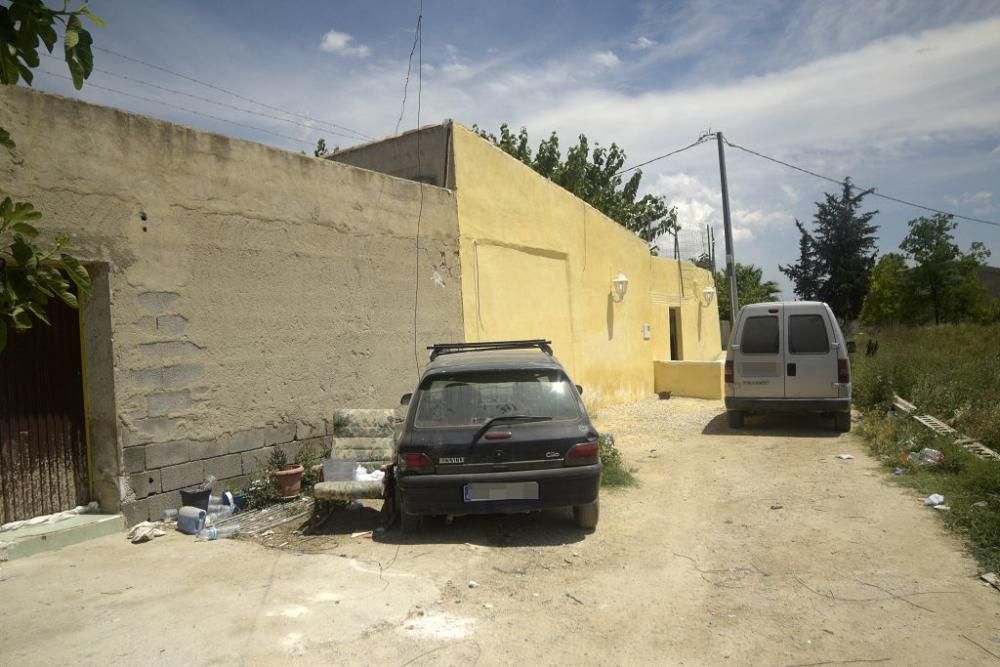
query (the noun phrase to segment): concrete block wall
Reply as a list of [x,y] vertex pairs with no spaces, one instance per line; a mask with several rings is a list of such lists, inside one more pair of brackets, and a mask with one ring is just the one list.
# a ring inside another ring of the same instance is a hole
[[157,519],[164,509],[179,507],[180,489],[198,485],[209,475],[216,477],[214,491],[218,493],[229,487],[237,488],[262,473],[267,459],[276,448],[282,448],[289,460],[294,460],[303,448],[312,447],[319,458],[329,457],[333,438],[333,419],[318,424],[314,422],[282,423],[225,434],[209,440],[178,440],[125,447],[124,458],[127,484],[122,508],[130,525],[148,518]]
[[[75,252],[100,279],[100,288],[82,304],[92,469],[95,494],[105,510],[124,510],[131,524],[176,504],[178,488],[199,482],[206,473],[237,482],[276,446],[295,450],[307,441],[330,447],[333,409],[393,406],[402,394],[412,390],[418,371],[413,349],[444,340],[462,340],[463,332],[456,201],[449,190],[332,161],[301,155],[20,87],[0,86],[0,123],[17,141],[18,161],[0,160],[0,181],[14,201],[30,201],[44,214],[38,225],[47,238],[61,232],[72,240]],[[445,155],[445,144],[427,142],[420,147]],[[420,303],[414,331],[414,303]]]

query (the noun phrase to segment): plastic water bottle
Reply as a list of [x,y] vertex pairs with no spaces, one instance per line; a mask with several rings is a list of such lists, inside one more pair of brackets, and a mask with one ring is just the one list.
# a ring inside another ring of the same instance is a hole
[[204,527],[207,513],[199,508],[188,506],[184,506],[179,510],[177,520],[177,530],[184,533],[193,535],[198,533]]
[[211,541],[219,539],[233,538],[238,535],[240,529],[239,525],[227,525],[225,526],[204,528],[198,532],[196,539],[199,541]]
[[178,509],[165,509],[161,516],[161,521],[176,521],[178,517]]

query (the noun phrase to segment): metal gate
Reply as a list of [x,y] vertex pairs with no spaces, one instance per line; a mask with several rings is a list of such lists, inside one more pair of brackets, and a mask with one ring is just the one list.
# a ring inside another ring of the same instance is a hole
[[29,331],[18,335],[9,330],[7,346],[0,354],[0,523],[61,511],[88,502],[88,488],[79,313],[54,298],[47,309],[51,327],[39,322]]

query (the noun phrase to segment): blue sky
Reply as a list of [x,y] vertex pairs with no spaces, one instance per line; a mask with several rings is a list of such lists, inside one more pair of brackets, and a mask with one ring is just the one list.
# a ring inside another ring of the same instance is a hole
[[[421,124],[448,119],[495,129],[503,121],[528,128],[534,142],[557,130],[565,147],[582,131],[593,141],[622,145],[633,164],[692,142],[705,129],[721,130],[733,142],[838,178],[847,175],[886,194],[980,218],[1000,221],[1000,1],[915,1],[601,2],[476,2],[424,0]],[[398,120],[417,3],[327,2],[138,2],[91,0],[91,8],[109,24],[93,30],[95,44],[231,90],[247,98],[376,137],[392,134]],[[300,126],[177,94],[186,93],[270,115],[282,114],[98,50],[95,73],[79,94],[63,79],[38,73],[36,87],[294,150],[307,150],[319,136],[342,148],[359,141],[356,134],[291,116]],[[836,186],[732,150],[727,155],[738,261],[758,264],[792,296],[776,265],[797,259],[795,220],[811,218],[815,202]],[[678,207],[686,245],[695,246],[706,223],[717,227],[718,256],[723,256],[718,168],[714,143],[644,167],[644,190],[664,195]],[[895,251],[917,210],[870,197],[870,208],[877,208],[881,252]],[[974,240],[984,241],[1000,266],[1000,228],[962,222],[956,237],[964,249]],[[417,125],[415,70],[400,130]],[[165,106],[163,102],[266,130],[272,134]],[[65,75],[64,64],[43,60],[43,68]],[[143,102],[96,86],[157,100]],[[170,92],[140,84],[139,80],[179,92]]]

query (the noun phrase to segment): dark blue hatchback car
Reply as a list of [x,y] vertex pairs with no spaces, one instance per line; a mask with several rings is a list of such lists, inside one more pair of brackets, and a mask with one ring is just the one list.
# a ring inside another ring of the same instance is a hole
[[431,358],[414,393],[403,396],[401,403],[409,408],[396,437],[396,504],[404,532],[419,529],[423,516],[526,512],[557,507],[572,507],[579,527],[592,531],[598,523],[601,470],[598,437],[580,397],[582,388],[573,384],[561,364],[554,358],[549,340],[438,344],[430,348]]

